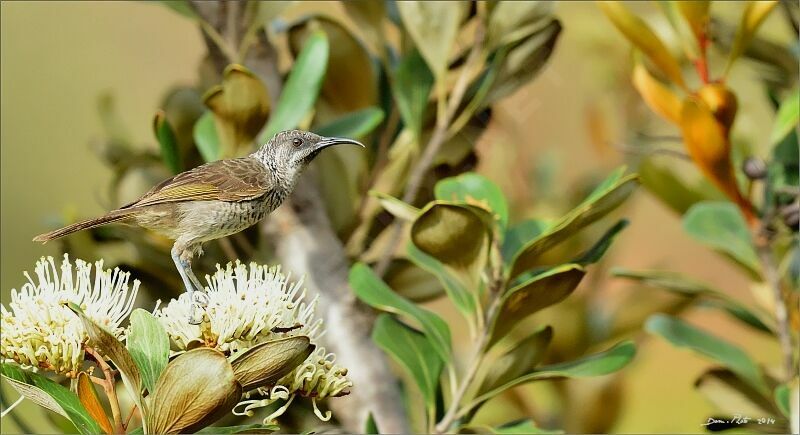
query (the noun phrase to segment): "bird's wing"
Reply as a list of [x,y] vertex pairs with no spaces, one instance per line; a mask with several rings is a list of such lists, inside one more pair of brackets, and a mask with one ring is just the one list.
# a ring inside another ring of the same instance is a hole
[[200,200],[217,200],[235,202],[256,199],[274,188],[274,178],[261,162],[251,157],[238,158],[211,162],[177,175],[160,183],[136,201],[126,205],[121,208],[139,207],[167,203]]

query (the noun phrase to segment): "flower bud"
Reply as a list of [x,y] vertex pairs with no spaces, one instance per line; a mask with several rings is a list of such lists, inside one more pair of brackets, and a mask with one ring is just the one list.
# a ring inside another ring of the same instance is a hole
[[749,157],[745,159],[742,165],[742,169],[745,174],[749,179],[754,180],[759,180],[765,178],[767,174],[767,170],[766,163],[762,159],[755,157]]

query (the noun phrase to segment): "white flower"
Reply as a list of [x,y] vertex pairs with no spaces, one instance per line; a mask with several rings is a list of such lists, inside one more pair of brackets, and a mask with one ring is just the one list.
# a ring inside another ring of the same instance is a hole
[[48,370],[74,378],[80,370],[84,359],[83,345],[88,338],[80,319],[65,304],[69,301],[80,306],[89,318],[119,338],[124,335],[124,329],[120,328],[120,323],[131,313],[140,282],[134,280],[132,288],[128,287],[129,274],[118,269],[103,270],[103,260],[95,263],[93,277],[91,264],[79,259],[75,261],[75,270],[65,254],[59,271],[52,257],[41,258],[35,266],[36,281],[25,271],[28,282],[20,290],[12,289],[9,308],[0,303],[0,356],[3,361],[15,361],[25,368]]
[[[232,359],[235,355],[263,342],[283,337],[302,335],[307,336],[317,347],[305,361],[270,388],[260,388],[247,394],[245,400],[236,406],[244,408],[239,414],[252,414],[253,409],[266,406],[280,399],[290,400],[283,407],[264,420],[272,420],[283,412],[296,395],[312,398],[318,416],[327,420],[331,415],[323,416],[316,407],[316,399],[344,395],[352,384],[346,377],[347,370],[334,364],[335,356],[319,346],[319,340],[324,332],[322,319],[315,319],[314,314],[318,299],[306,302],[302,282],[290,283],[289,279],[281,273],[279,268],[269,268],[253,263],[247,266],[237,261],[223,269],[219,266],[206,287],[207,305],[200,325],[191,325],[187,321],[193,307],[188,294],[183,294],[155,313],[178,348],[182,350],[199,345],[214,347],[228,354]],[[262,399],[248,399],[257,393]]]

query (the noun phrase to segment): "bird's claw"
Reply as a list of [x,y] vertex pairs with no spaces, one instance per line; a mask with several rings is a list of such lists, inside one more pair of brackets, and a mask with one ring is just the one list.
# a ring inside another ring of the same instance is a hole
[[209,299],[208,295],[205,293],[201,291],[195,291],[192,295],[193,303],[195,304],[199,307],[204,308],[208,305]]

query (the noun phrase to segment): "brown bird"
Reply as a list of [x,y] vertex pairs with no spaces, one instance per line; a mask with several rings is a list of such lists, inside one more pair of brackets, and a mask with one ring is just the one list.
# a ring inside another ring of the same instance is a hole
[[[365,145],[351,139],[322,137],[306,131],[292,130],[278,133],[257,151],[245,157],[210,162],[163,181],[134,202],[127,204],[100,217],[79,222],[54,231],[36,236],[33,240],[44,243],[78,231],[114,222],[133,223],[162,234],[174,240],[171,255],[196,309],[201,302],[203,286],[192,271],[191,260],[195,255],[201,255],[204,242],[236,233],[253,225],[277,208],[293,190],[300,174],[325,147],[341,144]],[[189,320],[191,324],[199,324],[193,313]]]

